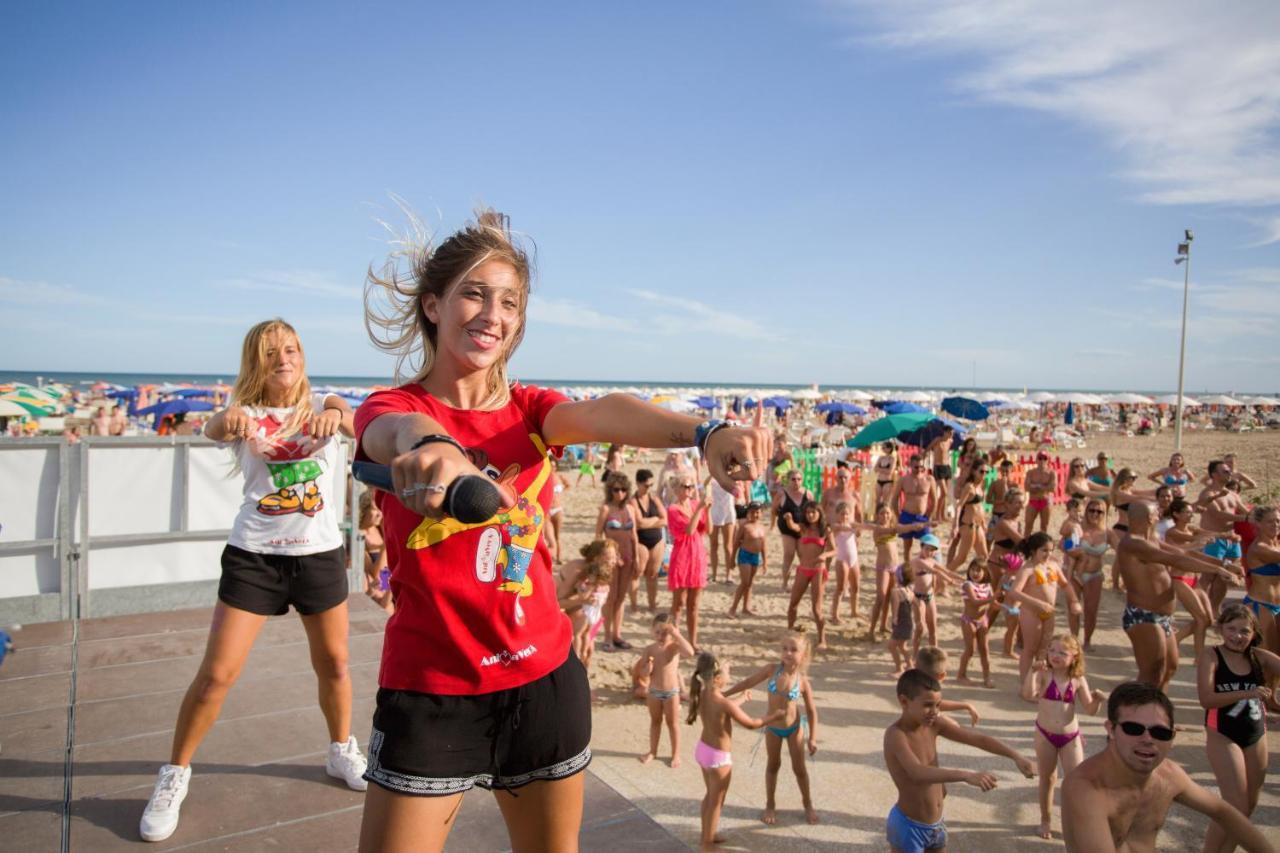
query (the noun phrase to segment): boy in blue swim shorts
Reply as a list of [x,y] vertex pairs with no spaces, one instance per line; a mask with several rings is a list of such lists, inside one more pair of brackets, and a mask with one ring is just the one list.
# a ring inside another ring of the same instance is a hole
[[886,729],[883,745],[885,761],[899,794],[886,820],[886,834],[891,849],[903,853],[917,853],[945,848],[948,834],[942,815],[945,782],[963,782],[987,792],[997,786],[997,778],[989,772],[942,768],[938,766],[937,740],[939,736],[1011,759],[1027,779],[1036,776],[1034,763],[998,739],[964,728],[939,712],[942,686],[936,679],[918,669],[911,669],[901,675],[897,684],[897,696],[902,712],[900,718]]

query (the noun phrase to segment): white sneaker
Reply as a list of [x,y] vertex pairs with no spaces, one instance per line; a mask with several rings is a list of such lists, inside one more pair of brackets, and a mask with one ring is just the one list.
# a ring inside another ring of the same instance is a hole
[[142,839],[151,842],[161,841],[171,837],[178,825],[180,807],[188,792],[188,787],[191,775],[191,768],[167,764],[159,770],[159,776],[150,799],[141,817],[139,830]]
[[367,782],[362,778],[367,766],[367,759],[360,751],[355,737],[350,735],[346,744],[334,742],[330,744],[326,764],[326,771],[329,776],[342,779],[351,790],[362,791],[367,790]]

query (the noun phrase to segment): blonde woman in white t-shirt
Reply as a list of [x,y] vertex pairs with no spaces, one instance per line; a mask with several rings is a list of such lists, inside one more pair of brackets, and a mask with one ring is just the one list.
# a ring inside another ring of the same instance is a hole
[[348,672],[348,583],[338,513],[345,480],[335,468],[340,459],[336,434],[353,435],[352,410],[340,397],[311,394],[302,346],[293,327],[276,318],[256,324],[245,337],[240,369],[228,408],[213,415],[203,433],[233,451],[236,471],[244,477],[244,497],[223,555],[218,597],[203,661],[179,708],[169,764],[164,765],[140,822],[140,835],[147,841],[161,841],[174,833],[191,774],[190,762],[198,746],[216,720],[228,691],[238,676],[262,626],[270,615],[284,614],[292,604],[303,620],[319,685],[320,705],[328,726],[327,774],[343,780],[351,789],[363,791],[366,761],[350,731],[351,684]]

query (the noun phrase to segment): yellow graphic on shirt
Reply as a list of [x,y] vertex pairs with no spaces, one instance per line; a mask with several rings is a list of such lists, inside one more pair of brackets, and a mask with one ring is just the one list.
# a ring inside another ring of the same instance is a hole
[[[313,458],[282,462],[265,462],[277,491],[267,494],[258,501],[257,511],[265,515],[276,516],[299,513],[312,517],[324,507],[324,501],[316,483],[323,469]],[[300,492],[297,485],[304,485]]]
[[[446,540],[454,534],[478,528],[495,528],[500,536],[501,546],[496,563],[500,580],[497,590],[515,595],[514,617],[517,624],[524,623],[524,615],[518,599],[532,595],[533,583],[528,573],[546,515],[537,498],[553,470],[544,444],[538,434],[528,434],[542,461],[538,473],[518,496],[515,504],[498,512],[488,520],[477,523],[464,523],[449,517],[437,520],[424,518],[407,540],[407,548],[416,549],[428,548]],[[514,464],[499,477],[499,483],[513,485],[520,469]]]

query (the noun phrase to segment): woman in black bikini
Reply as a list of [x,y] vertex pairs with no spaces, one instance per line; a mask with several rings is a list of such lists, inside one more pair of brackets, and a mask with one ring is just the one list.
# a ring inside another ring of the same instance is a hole
[[649,469],[639,469],[636,474],[636,490],[632,500],[636,518],[639,553],[637,564],[645,580],[648,609],[651,613],[655,611],[659,572],[662,565],[666,546],[663,533],[667,525],[666,509],[661,500],[651,491],[654,475]]
[[885,502],[897,479],[899,470],[899,462],[895,442],[888,441],[883,444],[883,454],[877,458],[875,465],[876,486],[875,501],[877,505]]
[[806,503],[814,501],[812,493],[803,487],[803,473],[796,467],[788,472],[784,484],[775,495],[772,505],[773,516],[778,530],[782,536],[783,548],[783,570],[782,587],[785,591],[790,585],[791,566],[795,556],[803,522],[802,508]]
[[985,561],[988,551],[985,534],[986,528],[986,517],[983,505],[986,477],[989,469],[985,463],[977,462],[970,467],[957,495],[957,503],[960,509],[952,539],[951,556],[947,563],[948,570],[955,571],[967,562],[972,551]]

